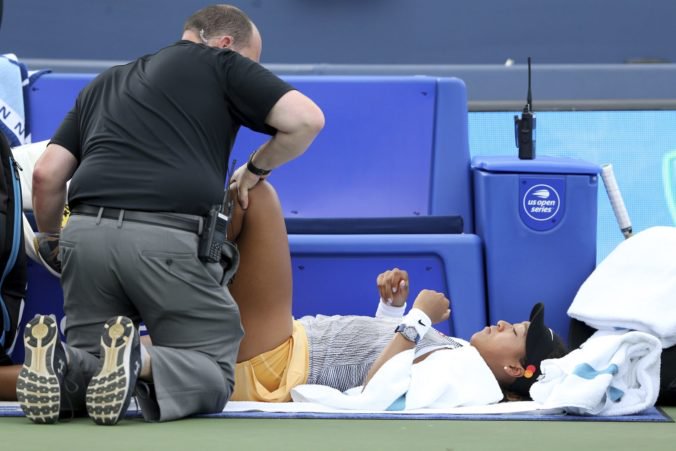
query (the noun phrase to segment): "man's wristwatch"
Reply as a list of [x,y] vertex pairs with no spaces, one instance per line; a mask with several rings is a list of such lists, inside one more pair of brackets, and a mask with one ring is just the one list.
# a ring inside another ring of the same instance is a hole
[[270,174],[271,170],[262,169],[257,167],[253,164],[253,159],[256,153],[257,152],[253,152],[250,156],[248,161],[247,164],[247,170],[252,173],[260,177],[262,177],[266,176]]
[[417,344],[420,339],[420,335],[414,326],[409,325],[401,323],[396,327],[395,332],[400,333],[403,337],[409,341]]

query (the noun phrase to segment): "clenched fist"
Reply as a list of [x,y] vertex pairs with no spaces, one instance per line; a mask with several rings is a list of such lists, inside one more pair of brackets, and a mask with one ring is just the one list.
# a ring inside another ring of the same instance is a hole
[[414,303],[413,307],[421,310],[429,317],[433,325],[450,318],[450,301],[444,294],[433,290],[423,289],[418,295]]

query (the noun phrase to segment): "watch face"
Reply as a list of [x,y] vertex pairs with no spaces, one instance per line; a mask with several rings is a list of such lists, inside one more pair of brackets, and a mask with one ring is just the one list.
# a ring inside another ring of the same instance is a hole
[[403,324],[400,324],[395,331],[400,333],[403,337],[412,342],[417,343],[419,339],[419,335],[415,327],[411,326],[407,326]]

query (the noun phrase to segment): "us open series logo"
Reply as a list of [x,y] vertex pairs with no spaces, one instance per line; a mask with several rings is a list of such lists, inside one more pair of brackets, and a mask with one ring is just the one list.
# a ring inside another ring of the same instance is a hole
[[563,218],[566,208],[566,180],[564,176],[555,175],[551,176],[540,176],[524,175],[519,178],[519,201],[518,205],[519,215],[524,225],[534,231],[548,231],[559,225]]
[[527,191],[523,197],[523,209],[527,216],[536,221],[548,221],[555,217],[560,208],[561,202],[559,194],[552,186],[545,184],[538,184],[533,186]]

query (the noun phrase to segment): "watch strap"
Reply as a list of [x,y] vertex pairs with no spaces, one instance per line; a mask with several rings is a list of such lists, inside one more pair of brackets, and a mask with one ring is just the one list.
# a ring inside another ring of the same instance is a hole
[[260,177],[266,176],[270,174],[271,170],[262,169],[255,166],[254,162],[253,164],[253,159],[257,152],[253,152],[250,156],[247,162],[247,170],[252,173]]
[[408,325],[403,323],[398,325],[395,329],[395,333],[400,333],[405,339],[416,344],[418,343],[421,337],[420,335],[414,326]]

